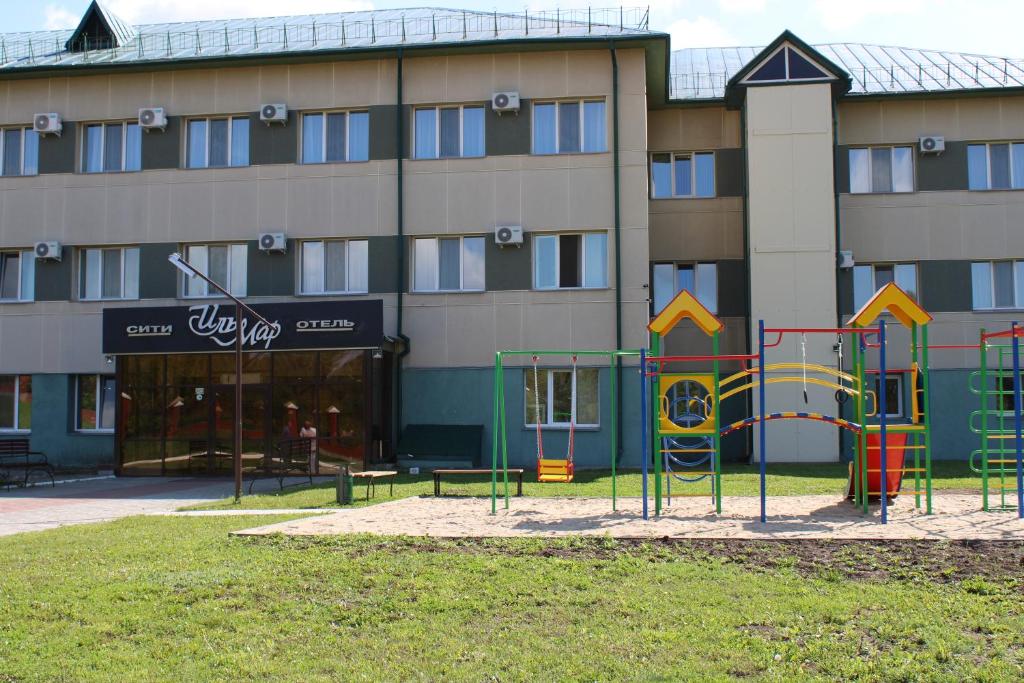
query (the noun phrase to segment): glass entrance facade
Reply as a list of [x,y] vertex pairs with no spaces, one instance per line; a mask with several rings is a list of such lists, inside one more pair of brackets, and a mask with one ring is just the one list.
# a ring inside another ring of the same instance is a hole
[[[389,415],[390,390],[387,369],[392,353],[375,359],[369,350],[250,352],[243,354],[242,383],[242,454],[244,470],[256,468],[285,439],[309,436],[309,428],[316,429],[314,473],[333,474],[346,464],[358,469],[372,461],[390,458],[390,448],[380,435],[390,433],[390,426],[383,423]],[[117,441],[119,474],[127,475],[231,475],[233,468],[235,389],[235,356],[231,353],[193,353],[185,354],[119,356],[117,371],[118,402]]]

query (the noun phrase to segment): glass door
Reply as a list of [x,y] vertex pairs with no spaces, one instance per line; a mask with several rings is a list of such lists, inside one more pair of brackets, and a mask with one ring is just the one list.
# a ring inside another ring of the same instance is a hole
[[[270,388],[265,385],[244,385],[242,392],[242,455],[243,471],[259,467],[269,448],[270,420]],[[213,388],[213,395],[210,404],[212,430],[208,459],[208,473],[220,475],[229,475],[233,473],[235,410],[235,387],[231,385],[218,385]]]

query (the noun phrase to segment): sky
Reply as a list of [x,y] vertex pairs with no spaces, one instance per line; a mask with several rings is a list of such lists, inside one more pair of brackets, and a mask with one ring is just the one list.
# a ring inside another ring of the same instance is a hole
[[[1024,57],[1024,47],[1020,39],[1020,27],[1024,22],[1024,3],[1020,0],[655,0],[650,6],[650,28],[671,33],[673,47],[764,46],[787,27],[809,43],[854,42],[946,50],[1007,57]],[[416,5],[407,0],[192,0],[105,0],[106,5],[130,24],[261,16],[372,9],[391,9]],[[0,0],[3,32],[75,27],[91,0]],[[613,3],[558,0],[543,4],[503,1],[483,3],[466,0],[448,3],[438,0],[430,5],[492,11],[522,12],[525,6],[536,10],[586,6],[607,7]]]

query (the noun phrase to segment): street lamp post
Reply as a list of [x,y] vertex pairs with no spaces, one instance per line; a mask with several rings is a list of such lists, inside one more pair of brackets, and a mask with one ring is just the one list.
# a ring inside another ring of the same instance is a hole
[[242,483],[242,336],[243,310],[272,329],[278,327],[277,323],[272,323],[232,294],[208,276],[183,259],[179,253],[171,253],[167,260],[189,278],[200,278],[235,304],[235,401],[234,412],[235,416],[234,435],[234,454],[233,461],[235,492],[235,501],[240,502]]

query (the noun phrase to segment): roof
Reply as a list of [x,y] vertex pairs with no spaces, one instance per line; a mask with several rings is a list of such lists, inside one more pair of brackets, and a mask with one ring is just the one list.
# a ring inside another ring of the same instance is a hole
[[[0,73],[37,68],[70,68],[101,65],[128,65],[170,61],[366,50],[376,48],[415,47],[522,40],[590,40],[627,37],[665,37],[662,33],[649,31],[647,9],[584,9],[507,13],[435,8],[381,10],[279,17],[197,21],[129,26],[104,9],[101,3],[94,3],[106,20],[118,46],[69,52],[65,47],[79,29],[13,33],[0,33]],[[83,25],[95,6],[91,5],[83,18]]]
[[[1024,87],[1024,59],[989,56],[955,52],[853,43],[831,43],[810,46],[851,77],[851,87],[848,94],[854,96],[906,93],[920,93]],[[670,98],[682,100],[723,99],[727,83],[763,51],[765,47],[728,47],[724,48],[692,48],[673,51],[671,57]]]
[[648,325],[648,330],[664,336],[684,319],[691,319],[706,335],[711,336],[723,328],[723,323],[703,305],[699,301],[693,294],[684,289],[678,293]]
[[925,325],[932,321],[932,316],[928,313],[909,295],[894,283],[890,282],[880,289],[853,315],[848,324],[854,327],[866,327],[874,323],[884,311],[890,313],[905,327],[910,328],[913,324]]

